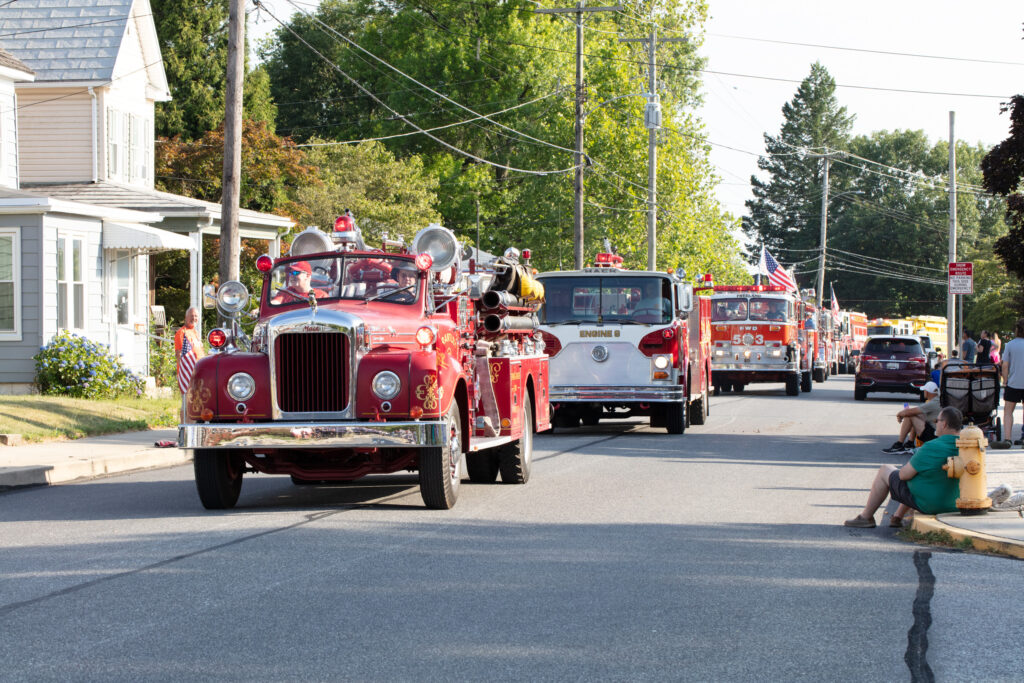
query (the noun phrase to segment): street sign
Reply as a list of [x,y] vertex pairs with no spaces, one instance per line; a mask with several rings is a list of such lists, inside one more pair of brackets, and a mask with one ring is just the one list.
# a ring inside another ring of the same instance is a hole
[[949,294],[973,294],[973,262],[950,262],[948,265],[948,272]]

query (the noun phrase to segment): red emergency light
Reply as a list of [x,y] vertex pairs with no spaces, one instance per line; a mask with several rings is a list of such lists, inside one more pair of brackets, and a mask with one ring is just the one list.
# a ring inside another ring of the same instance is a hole
[[334,232],[340,232],[355,231],[355,223],[354,218],[350,212],[346,211],[344,215],[337,217],[334,224]]
[[733,285],[729,286],[719,286],[715,287],[716,292],[734,291],[749,292],[784,292],[788,290],[785,287],[773,285]]
[[597,253],[594,264],[604,266],[617,266],[622,264],[623,258],[618,255],[610,253]]
[[268,272],[272,268],[273,264],[273,260],[268,254],[264,254],[257,258],[256,263],[256,267],[259,272],[264,273]]

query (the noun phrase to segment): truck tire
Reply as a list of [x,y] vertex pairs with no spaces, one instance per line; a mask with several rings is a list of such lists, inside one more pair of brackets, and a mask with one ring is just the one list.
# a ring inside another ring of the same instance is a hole
[[796,374],[791,374],[786,376],[786,394],[789,396],[796,396],[800,394],[800,376]]
[[244,461],[241,455],[236,452],[213,449],[196,449],[193,456],[195,479],[199,497],[204,509],[229,509],[234,507],[240,495],[244,469]]
[[743,393],[746,385],[741,383],[733,383],[731,387],[732,391],[739,394]]
[[665,404],[665,427],[668,434],[684,434],[687,421],[687,401],[677,404],[671,403]]
[[522,435],[516,442],[502,446],[499,450],[498,462],[503,484],[524,484],[528,482],[532,466],[533,444],[533,429],[532,406],[528,393],[524,398],[522,408]]
[[468,473],[470,480],[476,483],[481,483],[488,484],[496,481],[499,470],[499,463],[498,454],[492,449],[488,449],[483,451],[466,454],[465,459]]
[[463,460],[463,439],[460,409],[457,401],[453,400],[445,418],[447,425],[445,439],[446,443],[442,446],[422,449],[420,454],[419,473],[420,493],[425,505],[432,509],[451,509],[456,503],[460,486]]
[[815,368],[813,371],[813,380],[818,383],[822,383],[826,380],[825,372],[824,368]]
[[689,420],[691,425],[705,425],[709,410],[709,396],[706,388],[699,399],[690,403],[690,418]]
[[808,393],[812,391],[813,387],[811,371],[806,371],[801,374],[801,389],[804,393]]

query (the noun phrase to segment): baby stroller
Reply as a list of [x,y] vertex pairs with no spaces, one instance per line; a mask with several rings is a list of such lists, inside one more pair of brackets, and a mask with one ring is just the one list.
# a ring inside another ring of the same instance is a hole
[[957,408],[962,412],[965,424],[973,424],[981,429],[990,442],[1001,440],[1001,419],[996,416],[1000,393],[1000,366],[995,364],[971,365],[947,365],[941,372],[940,395],[940,405],[944,407],[951,406]]

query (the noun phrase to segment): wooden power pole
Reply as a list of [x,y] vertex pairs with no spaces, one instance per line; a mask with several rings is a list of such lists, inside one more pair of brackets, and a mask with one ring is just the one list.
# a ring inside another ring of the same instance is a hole
[[574,163],[576,167],[574,183],[574,234],[573,238],[575,257],[575,269],[583,268],[584,254],[583,194],[584,153],[583,140],[583,106],[585,98],[583,71],[583,13],[622,11],[622,6],[604,7],[584,7],[584,0],[577,0],[577,7],[541,9],[533,10],[539,14],[549,14],[572,13],[576,14],[576,69],[575,78],[576,82],[575,105],[575,146]]
[[240,197],[241,153],[245,35],[245,14],[242,0],[230,0],[229,19],[229,37],[226,82],[223,173],[222,182],[222,209],[220,235],[220,256],[219,279],[221,284],[239,278],[240,242],[238,220]]

